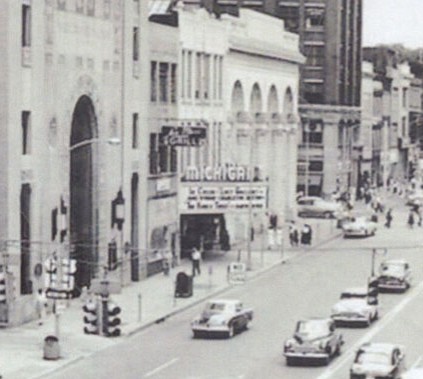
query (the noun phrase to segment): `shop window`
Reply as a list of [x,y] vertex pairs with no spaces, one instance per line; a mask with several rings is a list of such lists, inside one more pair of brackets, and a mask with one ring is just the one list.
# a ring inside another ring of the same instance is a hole
[[139,28],[137,27],[133,27],[133,61],[138,61],[139,59]]
[[22,5],[22,47],[30,47],[31,45],[31,5],[30,1],[26,0],[25,0]]
[[170,97],[171,103],[176,103],[177,95],[177,65],[175,64],[171,64],[171,68],[170,87]]
[[139,118],[138,113],[133,113],[132,118],[132,147],[133,149],[137,149],[139,146]]
[[168,83],[169,65],[168,63],[160,62],[159,65],[159,98],[160,102],[165,103],[169,102],[168,101]]
[[153,61],[151,62],[150,71],[150,81],[151,85],[150,92],[150,99],[152,102],[156,102],[157,100],[157,62]]
[[27,155],[31,153],[31,121],[30,112],[28,111],[23,111],[21,115],[22,138],[22,155]]

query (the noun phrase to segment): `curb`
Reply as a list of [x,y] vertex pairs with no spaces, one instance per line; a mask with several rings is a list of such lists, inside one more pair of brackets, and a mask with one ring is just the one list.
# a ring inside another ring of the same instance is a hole
[[59,367],[48,369],[41,373],[34,376],[32,376],[28,379],[38,379],[43,378],[51,374],[59,372],[85,358],[87,356],[81,355],[78,356],[74,358],[71,358],[65,363],[59,366]]
[[[219,294],[223,293],[232,288],[234,286],[229,284],[218,289],[205,296],[202,297],[192,302],[172,311],[154,320],[152,320],[131,330],[124,335],[124,337],[129,337],[139,332],[165,320],[170,317],[171,317],[188,309],[195,306],[204,301],[214,297]],[[273,264],[265,268],[263,268],[253,273],[248,279],[250,280],[259,276],[265,273],[296,257],[288,256],[280,259]],[[339,232],[325,240],[321,241],[314,246],[311,247],[304,250],[303,251],[314,249],[324,245],[338,238],[342,235],[342,232]],[[300,250],[290,250],[296,252],[302,251]]]

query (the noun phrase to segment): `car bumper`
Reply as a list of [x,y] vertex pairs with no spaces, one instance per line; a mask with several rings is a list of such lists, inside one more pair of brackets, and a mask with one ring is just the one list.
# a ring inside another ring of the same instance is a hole
[[285,353],[283,355],[287,358],[310,359],[326,359],[330,356],[326,353],[322,352],[284,352]]
[[337,323],[360,323],[367,322],[368,320],[367,316],[365,316],[357,314],[352,314],[348,315],[332,315],[331,318]]
[[348,237],[359,236],[367,236],[365,235],[372,233],[365,230],[347,230],[349,231],[344,231],[344,236]]
[[215,333],[229,332],[229,329],[227,325],[217,326],[197,325],[193,325],[191,328],[193,332]]
[[378,286],[378,288],[381,290],[393,290],[391,291],[400,290],[406,290],[407,288],[407,284],[406,282],[398,283],[380,283],[379,281]]

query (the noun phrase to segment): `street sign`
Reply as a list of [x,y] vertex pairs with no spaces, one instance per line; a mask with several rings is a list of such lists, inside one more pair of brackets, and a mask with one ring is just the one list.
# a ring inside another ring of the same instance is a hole
[[107,296],[110,294],[117,294],[121,293],[121,285],[119,281],[115,281],[106,279],[92,279],[90,287],[90,291],[98,295]]
[[246,280],[246,264],[244,263],[237,262],[233,262],[229,264],[228,269],[228,279],[229,283],[234,284],[244,284]]
[[46,293],[46,297],[49,299],[57,300],[60,299],[68,299],[72,298],[72,293],[68,291],[64,290],[60,290],[52,288],[47,288]]

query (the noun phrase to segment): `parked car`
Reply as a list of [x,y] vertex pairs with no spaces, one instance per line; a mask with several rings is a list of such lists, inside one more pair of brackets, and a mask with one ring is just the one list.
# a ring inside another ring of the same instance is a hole
[[405,355],[402,347],[398,345],[390,343],[365,343],[360,347],[356,353],[355,358],[350,370],[350,379],[365,379],[369,378],[386,379],[399,379],[404,369],[404,359]]
[[295,332],[293,337],[284,342],[284,354],[287,365],[291,365],[297,362],[305,360],[322,360],[324,364],[328,364],[332,358],[341,353],[341,347],[344,343],[342,335],[335,328],[335,322],[329,318],[314,318],[298,321],[296,327]]
[[352,288],[348,288],[341,293],[340,300],[332,307],[331,318],[335,321],[336,325],[362,324],[368,326],[379,317],[379,304],[377,294],[369,294],[368,288],[364,287],[356,287]]
[[341,203],[330,201],[325,200],[319,197],[311,196],[304,196],[306,197],[301,197],[297,200],[298,214],[299,217],[315,217],[332,218],[336,218],[343,214],[344,208]]
[[412,272],[410,268],[409,263],[403,259],[390,259],[392,260],[387,260],[381,263],[379,269],[379,275],[377,278],[377,283],[379,290],[387,292],[392,291],[405,291],[411,287],[412,281]]
[[253,318],[253,310],[250,308],[245,308],[240,300],[225,299],[211,300],[207,302],[201,315],[194,319],[191,323],[191,327],[193,332],[194,338],[203,336],[218,335],[222,335],[230,338],[240,331],[247,329]]
[[351,237],[360,236],[364,237],[369,236],[374,236],[376,232],[377,228],[377,223],[373,221],[368,217],[364,216],[357,217],[353,217],[351,221],[347,222],[342,225],[343,233],[344,238]]

